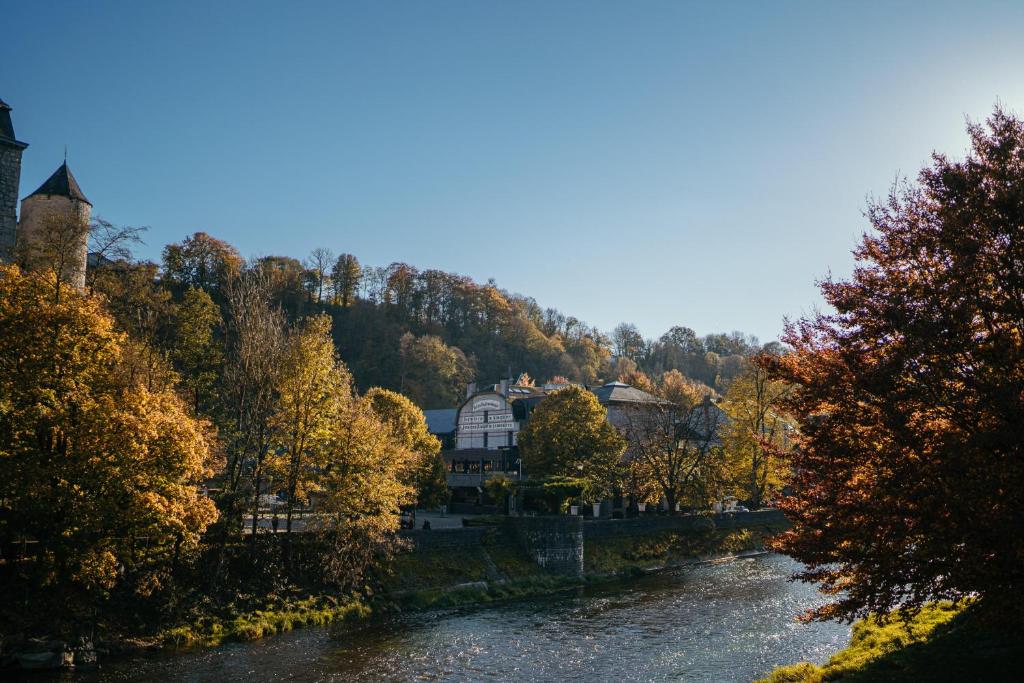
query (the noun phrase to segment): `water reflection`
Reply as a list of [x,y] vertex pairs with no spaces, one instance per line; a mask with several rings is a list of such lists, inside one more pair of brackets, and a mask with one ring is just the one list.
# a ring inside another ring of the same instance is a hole
[[343,641],[332,641],[322,629],[298,631],[276,638],[173,656],[158,656],[111,663],[80,680],[212,681],[255,680],[507,681],[521,678],[536,681],[748,681],[780,664],[801,660],[822,661],[847,643],[849,628],[838,624],[798,625],[795,614],[822,601],[811,587],[786,581],[797,565],[781,556],[763,556],[646,578],[626,587],[583,591],[577,594],[513,603],[491,608],[411,615],[346,636]]

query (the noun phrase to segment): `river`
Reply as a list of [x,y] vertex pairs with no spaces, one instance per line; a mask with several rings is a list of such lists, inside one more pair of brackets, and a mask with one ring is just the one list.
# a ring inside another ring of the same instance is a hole
[[300,630],[260,641],[170,655],[154,655],[109,662],[93,673],[74,675],[74,681],[192,681],[209,682],[290,680],[301,681],[684,681],[747,682],[779,665],[804,660],[821,662],[848,643],[849,626],[830,623],[805,625],[793,621],[796,614],[823,601],[812,587],[785,580],[799,566],[783,556],[765,555],[698,566],[640,579],[632,583],[481,608],[411,614],[332,640],[324,628]]

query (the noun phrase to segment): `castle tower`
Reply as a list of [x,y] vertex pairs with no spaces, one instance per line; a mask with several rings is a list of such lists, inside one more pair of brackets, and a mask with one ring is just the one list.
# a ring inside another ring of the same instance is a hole
[[16,237],[17,219],[16,214],[21,170],[22,152],[29,145],[16,139],[10,114],[11,108],[0,99],[0,263],[13,261]]
[[64,281],[80,289],[84,288],[85,284],[88,253],[88,229],[92,205],[84,195],[65,161],[38,189],[22,201],[17,244],[18,256],[27,268],[51,267],[59,270]]

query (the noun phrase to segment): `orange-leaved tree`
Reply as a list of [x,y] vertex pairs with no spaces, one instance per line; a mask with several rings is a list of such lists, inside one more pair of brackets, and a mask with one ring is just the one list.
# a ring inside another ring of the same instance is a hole
[[1020,606],[1024,576],[1024,325],[1024,123],[998,108],[985,125],[969,125],[972,149],[962,162],[937,154],[915,183],[899,183],[886,200],[869,207],[872,229],[855,252],[858,263],[849,281],[826,280],[822,293],[835,310],[788,326],[785,338],[792,352],[759,359],[772,377],[796,386],[784,404],[802,423],[793,459],[795,495],[780,502],[795,527],[780,537],[776,547],[806,563],[800,578],[820,582],[836,599],[808,616],[847,618],[935,599],[976,595],[992,606]]
[[70,625],[90,612],[117,586],[144,593],[158,587],[166,578],[175,557],[184,547],[197,544],[200,534],[217,516],[212,503],[198,492],[197,482],[208,473],[210,450],[206,424],[195,419],[169,385],[148,386],[126,368],[127,337],[116,330],[100,299],[67,288],[58,301],[53,294],[57,281],[52,274],[25,273],[13,266],[0,267],[0,544],[7,552],[19,547],[18,560],[5,563],[3,617],[30,630],[37,619],[48,629]]

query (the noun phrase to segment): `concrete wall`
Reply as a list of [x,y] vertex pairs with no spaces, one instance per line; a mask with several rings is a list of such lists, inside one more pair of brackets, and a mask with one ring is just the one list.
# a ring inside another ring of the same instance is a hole
[[9,262],[13,259],[17,225],[17,211],[22,155],[22,149],[0,142],[0,263]]

